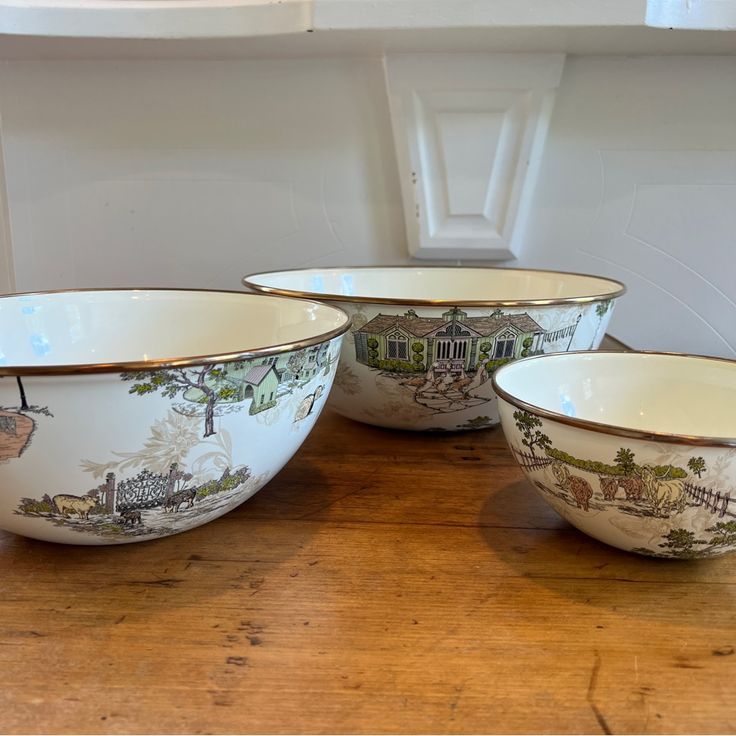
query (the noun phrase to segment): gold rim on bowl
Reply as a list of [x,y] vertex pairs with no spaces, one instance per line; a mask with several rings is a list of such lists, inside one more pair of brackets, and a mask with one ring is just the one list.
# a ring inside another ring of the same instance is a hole
[[[0,366],[0,377],[108,373],[199,366],[212,363],[224,363],[251,359],[274,354],[302,349],[326,342],[345,333],[351,328],[352,318],[339,307],[328,305],[345,316],[346,321],[342,326],[316,336],[288,343],[281,343],[255,348],[249,348],[232,352],[171,358],[103,363],[86,363],[62,365]],[[226,294],[264,298],[272,298],[276,295],[254,294],[236,290],[187,288],[175,287],[113,287],[109,288],[89,288],[65,289],[0,294],[0,300],[22,297],[46,296],[54,294],[93,293],[103,294],[113,292],[143,293],[150,292],[171,292],[205,294]],[[312,299],[308,302],[320,307],[325,307],[324,303]]]
[[570,426],[604,434],[649,441],[697,446],[728,447],[736,447],[736,438],[703,436],[640,430],[573,417],[540,407],[514,396],[499,386],[497,376],[504,372],[513,368],[518,363],[568,355],[620,355],[624,354],[681,357],[716,361],[736,366],[736,360],[710,356],[677,352],[634,350],[597,350],[591,351],[580,350],[561,353],[553,353],[522,358],[498,369],[492,376],[492,388],[498,396],[513,406],[546,419]]
[[[389,304],[425,306],[512,307],[562,305],[595,302],[618,298],[626,292],[626,286],[617,280],[597,275],[547,269],[528,269],[468,266],[456,267],[450,266],[406,264],[402,265],[390,265],[335,267],[304,269],[289,269],[251,273],[242,278],[243,285],[258,292],[274,295],[355,303]],[[434,299],[415,299],[361,296],[305,291],[260,285],[252,282],[251,279],[269,274],[300,273],[307,273],[321,274],[332,271],[381,270],[412,269],[430,270],[435,269],[448,269],[540,274],[551,274],[580,277],[606,281],[616,286],[612,291],[594,295],[552,298],[546,299],[509,299],[505,300],[493,299],[470,300]]]

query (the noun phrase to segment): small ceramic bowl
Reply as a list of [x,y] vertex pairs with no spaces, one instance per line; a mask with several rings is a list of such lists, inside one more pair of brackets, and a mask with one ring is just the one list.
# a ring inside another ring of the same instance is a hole
[[615,299],[625,291],[621,283],[598,277],[564,273],[513,269],[400,266],[396,267],[340,268],[272,272],[246,276],[243,281],[247,288],[266,293],[326,300],[350,313],[354,325],[345,340],[330,407],[349,418],[379,426],[410,430],[467,430],[497,425],[498,414],[490,377],[498,367],[516,358],[549,352],[597,348],[605,332]]
[[561,516],[590,536],[621,549],[652,556],[685,559],[716,556],[736,549],[736,498],[731,498],[736,480],[736,424],[732,409],[736,395],[736,362],[723,359],[659,353],[606,351],[541,356],[518,361],[499,370],[494,378],[503,428],[514,457],[541,495]]
[[29,537],[75,544],[107,544],[146,540],[188,530],[224,514],[259,490],[294,454],[316,422],[334,377],[342,336],[350,325],[346,313],[321,303],[241,293],[185,290],[85,290],[0,296],[0,527]]

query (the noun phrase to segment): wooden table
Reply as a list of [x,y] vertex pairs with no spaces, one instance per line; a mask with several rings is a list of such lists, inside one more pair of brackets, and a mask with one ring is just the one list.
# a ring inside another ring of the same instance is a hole
[[299,453],[269,485],[230,515],[191,532],[155,542],[108,548],[61,547],[1,534],[0,731],[36,733],[381,732],[733,733],[736,728],[736,556],[683,563],[642,558],[603,546],[575,531],[545,504],[513,464],[499,429],[447,435],[395,432],[364,426],[326,412]]

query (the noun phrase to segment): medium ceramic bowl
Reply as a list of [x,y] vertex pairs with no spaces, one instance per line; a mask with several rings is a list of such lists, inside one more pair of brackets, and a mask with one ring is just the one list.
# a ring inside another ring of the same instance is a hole
[[193,528],[225,513],[258,491],[296,452],[319,416],[334,377],[342,335],[350,326],[346,313],[321,303],[240,293],[185,290],[85,290],[0,296],[0,527],[27,536],[57,542],[84,544],[124,543],[161,537]]
[[461,430],[488,427],[498,423],[497,401],[489,379],[498,367],[519,357],[549,352],[597,348],[610,318],[614,299],[625,291],[621,283],[592,276],[552,272],[494,268],[408,267],[331,268],[254,274],[243,278],[245,286],[260,292],[326,300],[341,307],[352,316],[353,329],[345,339],[330,406],[346,417],[378,426],[412,430]]
[[494,377],[504,432],[517,462],[545,500],[569,522],[590,536],[621,549],[659,557],[688,558],[715,556],[736,549],[736,499],[731,498],[736,480],[736,421],[732,410],[736,396],[736,361],[673,354],[594,352],[538,356],[506,365]]

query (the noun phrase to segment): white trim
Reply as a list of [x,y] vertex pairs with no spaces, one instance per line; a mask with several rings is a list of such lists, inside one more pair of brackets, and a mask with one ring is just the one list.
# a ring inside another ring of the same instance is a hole
[[16,292],[16,284],[10,224],[10,219],[7,194],[3,148],[2,122],[0,119],[0,293]]

